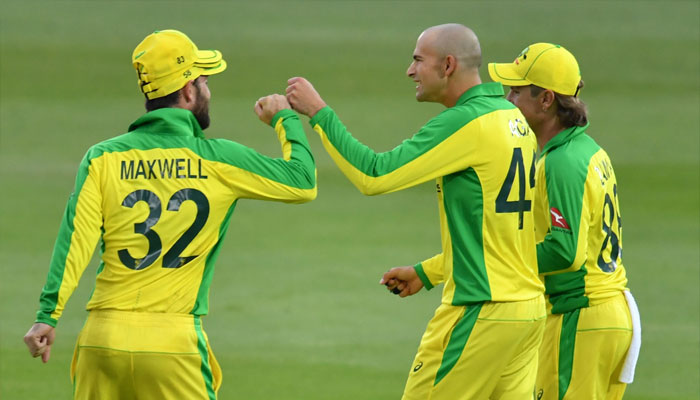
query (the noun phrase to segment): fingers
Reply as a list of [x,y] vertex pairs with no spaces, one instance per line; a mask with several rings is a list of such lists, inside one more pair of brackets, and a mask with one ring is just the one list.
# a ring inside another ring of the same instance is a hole
[[302,77],[293,77],[289,79],[288,80],[287,82],[290,86],[296,83],[304,82],[308,82],[309,81]]
[[42,323],[35,323],[27,333],[23,339],[32,357],[37,357],[41,356],[44,363],[48,362],[50,355],[50,350],[55,338],[55,330],[52,326]]
[[411,266],[406,266],[402,267],[395,267],[384,273],[379,283],[385,285],[389,291],[403,298],[414,294],[421,290],[423,286],[423,283],[415,272],[415,268]]
[[278,94],[272,94],[267,96],[262,97],[257,100],[254,106],[254,112],[258,115],[259,119],[268,125],[276,113],[283,109],[290,109],[291,107],[285,96]]
[[394,294],[400,295],[406,288],[408,286],[407,282],[399,280],[392,278],[386,280],[386,282],[383,277],[380,283],[386,286],[388,290]]
[[42,360],[43,363],[47,363],[49,361],[51,350],[51,345],[47,345],[46,349],[41,356]]
[[263,110],[262,101],[263,98],[259,98],[256,102],[254,106],[254,112],[259,116],[261,116]]
[[48,342],[48,338],[44,336],[43,337],[33,336],[29,338],[25,337],[25,342],[31,355],[35,358],[44,354]]
[[393,268],[388,271],[384,273],[380,281],[380,284],[385,284],[390,281],[395,280],[398,276],[398,268]]

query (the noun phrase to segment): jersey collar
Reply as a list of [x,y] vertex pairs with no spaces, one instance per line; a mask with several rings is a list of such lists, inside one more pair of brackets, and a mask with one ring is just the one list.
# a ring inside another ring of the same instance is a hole
[[204,138],[203,132],[200,126],[192,112],[188,110],[180,108],[162,108],[146,113],[130,125],[128,131],[138,131],[139,133],[158,134],[163,134],[177,136],[191,136]]
[[585,126],[574,126],[566,129],[562,131],[556,135],[546,143],[542,150],[542,154],[545,154],[551,150],[571,140],[576,137],[585,132],[589,125],[587,122]]
[[463,93],[457,101],[456,105],[462,105],[467,103],[470,99],[481,96],[489,96],[504,97],[504,90],[502,84],[498,82],[490,82],[476,85],[472,87]]

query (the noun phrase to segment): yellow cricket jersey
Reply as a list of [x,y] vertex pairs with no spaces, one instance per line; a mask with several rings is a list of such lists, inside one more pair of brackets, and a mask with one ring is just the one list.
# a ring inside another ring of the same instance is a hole
[[475,86],[464,93],[454,107],[448,108],[425,124],[415,135],[388,152],[376,153],[352,137],[331,108],[327,107],[319,111],[311,120],[311,124],[320,135],[325,148],[342,171],[363,194],[372,195],[393,192],[436,178],[442,241],[442,253],[418,264],[415,268],[427,289],[444,282],[443,303],[459,305],[485,301],[515,301],[531,299],[543,293],[543,286],[537,275],[533,216],[531,211],[534,187],[536,140],[520,111],[503,97],[503,89],[500,83],[488,83]]
[[222,139],[206,139],[191,111],[177,108],[165,108],[146,113],[129,127],[129,132],[91,147],[80,164],[75,189],[69,199],[56,242],[46,283],[41,294],[37,321],[55,326],[90,259],[96,245],[100,241],[101,262],[97,272],[96,284],[86,309],[174,313],[207,314],[209,289],[217,256],[237,199],[244,198],[296,202],[310,201],[316,197],[315,164],[298,116],[290,110],[283,110],[276,114],[272,122],[282,146],[283,158],[272,159],[238,143]]
[[547,296],[552,313],[561,313],[596,304],[597,301],[619,294],[627,284],[626,273],[622,261],[622,227],[616,178],[608,154],[586,133],[587,125],[582,127],[572,127],[561,132],[546,144],[537,163],[535,214],[538,265],[545,282]]

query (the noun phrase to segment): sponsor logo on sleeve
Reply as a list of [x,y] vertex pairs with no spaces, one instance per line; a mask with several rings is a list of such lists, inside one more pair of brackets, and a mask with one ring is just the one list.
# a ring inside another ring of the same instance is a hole
[[566,230],[570,230],[571,228],[562,214],[557,208],[551,206],[550,210],[552,227],[556,227],[561,228]]

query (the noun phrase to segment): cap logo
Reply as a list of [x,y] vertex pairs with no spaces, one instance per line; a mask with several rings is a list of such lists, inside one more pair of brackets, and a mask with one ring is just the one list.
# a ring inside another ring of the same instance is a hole
[[183,75],[185,78],[189,78],[192,74],[190,70],[186,70],[183,74]]
[[178,56],[176,59],[176,63],[179,64],[181,64],[185,62],[185,57],[183,56]]
[[527,59],[527,54],[529,51],[529,46],[528,46],[520,52],[514,61],[515,64],[518,65],[520,64],[520,57],[521,59],[521,56],[523,61]]

